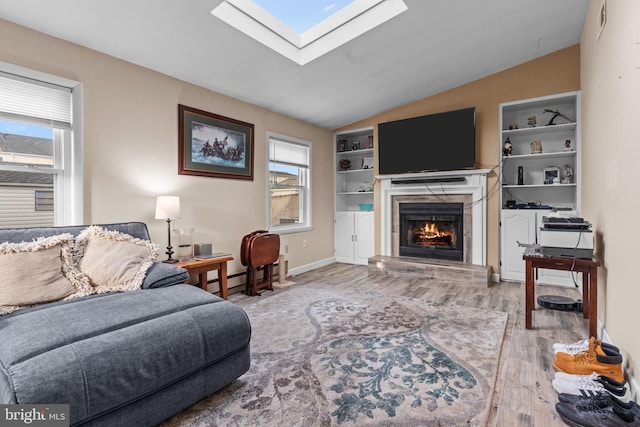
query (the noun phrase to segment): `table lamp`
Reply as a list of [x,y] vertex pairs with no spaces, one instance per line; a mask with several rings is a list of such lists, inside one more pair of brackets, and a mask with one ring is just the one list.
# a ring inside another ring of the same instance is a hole
[[179,260],[171,258],[173,253],[171,243],[171,221],[180,218],[180,200],[179,196],[157,196],[155,219],[164,219],[167,221],[168,233],[168,241],[167,252],[168,258],[162,262],[169,263],[175,263]]

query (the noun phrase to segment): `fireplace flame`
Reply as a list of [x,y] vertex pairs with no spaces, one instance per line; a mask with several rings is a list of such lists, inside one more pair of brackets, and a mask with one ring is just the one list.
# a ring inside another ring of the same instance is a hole
[[448,246],[453,244],[454,234],[451,230],[446,230],[440,231],[435,221],[433,222],[426,222],[422,228],[418,228],[415,232],[415,244],[423,246]]

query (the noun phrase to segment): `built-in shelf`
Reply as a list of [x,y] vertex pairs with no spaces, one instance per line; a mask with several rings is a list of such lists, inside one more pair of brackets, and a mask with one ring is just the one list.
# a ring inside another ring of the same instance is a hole
[[507,184],[503,185],[503,188],[516,188],[520,189],[533,188],[546,188],[544,189],[559,188],[574,187],[578,184],[572,183],[570,184],[546,184],[524,185],[519,185]]
[[550,158],[554,159],[561,158],[569,158],[574,157],[578,154],[575,150],[573,151],[565,151],[531,154],[513,155],[507,156],[503,156],[503,162],[509,161],[509,159],[514,160],[540,159]]
[[554,125],[544,126],[537,126],[524,128],[514,129],[507,129],[502,131],[503,137],[516,136],[521,136],[532,135],[541,136],[555,133],[571,131],[575,131],[576,127],[576,123],[574,122],[572,123],[567,123]]

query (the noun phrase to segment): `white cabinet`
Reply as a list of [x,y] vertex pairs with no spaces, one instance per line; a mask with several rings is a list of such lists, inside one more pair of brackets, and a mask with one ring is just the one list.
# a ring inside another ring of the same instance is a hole
[[374,228],[374,219],[373,212],[340,211],[335,214],[334,236],[336,261],[355,264],[367,265],[369,257],[374,256],[374,246],[373,242]]
[[[543,216],[551,214],[550,210],[528,210],[520,209],[508,210],[504,209],[501,216],[501,254],[500,269],[501,279],[506,280],[525,281],[525,263],[522,257],[525,248],[519,246],[517,242],[531,244],[539,242]],[[574,273],[559,270],[537,269],[537,283],[567,286],[574,286]]]

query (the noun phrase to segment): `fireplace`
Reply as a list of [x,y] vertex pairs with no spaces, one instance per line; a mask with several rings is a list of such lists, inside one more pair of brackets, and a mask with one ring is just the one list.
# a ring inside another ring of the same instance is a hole
[[399,203],[399,255],[460,261],[464,260],[464,222],[463,218],[464,210],[464,203]]
[[400,206],[404,204],[441,203],[449,206],[458,203],[463,206],[462,226],[456,238],[463,254],[462,263],[486,266],[487,224],[486,216],[487,182],[487,174],[492,171],[483,169],[460,171],[421,173],[379,177],[381,194],[380,219],[381,256],[401,257],[399,245],[401,232],[400,227]]

